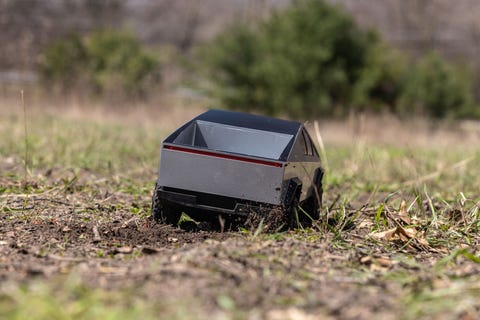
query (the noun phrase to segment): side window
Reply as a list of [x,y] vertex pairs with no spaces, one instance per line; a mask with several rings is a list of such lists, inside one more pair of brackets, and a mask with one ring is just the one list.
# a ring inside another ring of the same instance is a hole
[[313,155],[313,153],[312,144],[308,135],[305,131],[306,130],[302,130],[303,142],[305,145],[304,150],[304,154],[307,155]]
[[311,155],[313,156],[317,156],[318,158],[318,153],[315,145],[309,135],[307,134],[308,139],[310,142],[312,153]]
[[316,147],[313,143],[312,141],[311,146],[312,144],[313,155],[317,157],[319,157]]
[[308,151],[304,154],[306,155],[313,156],[318,156],[318,154],[316,148],[307,132],[304,130],[302,130],[302,133],[304,137],[306,145],[306,150]]
[[308,154],[307,142],[306,141],[304,132],[302,130],[302,137],[300,138],[300,142],[302,149],[303,153],[306,155]]

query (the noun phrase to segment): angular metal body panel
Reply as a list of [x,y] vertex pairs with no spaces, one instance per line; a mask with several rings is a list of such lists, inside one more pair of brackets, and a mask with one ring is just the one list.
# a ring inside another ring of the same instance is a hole
[[302,126],[297,133],[290,153],[288,157],[289,161],[286,165],[285,169],[284,178],[287,181],[294,178],[297,178],[301,180],[303,187],[300,197],[300,201],[315,195],[311,194],[315,191],[311,188],[314,177],[315,169],[320,168],[320,159],[311,138],[306,130]]
[[303,188],[302,189],[299,200],[303,201],[312,195],[311,192],[310,187],[312,184],[315,169],[319,167],[318,163],[314,162],[290,162],[285,166],[284,177],[284,181],[287,182],[291,179],[298,178],[302,183]]
[[265,203],[278,205],[282,204],[282,187],[284,171],[284,167],[250,162],[207,155],[186,152],[162,148],[158,182],[159,185],[174,188],[201,192]]

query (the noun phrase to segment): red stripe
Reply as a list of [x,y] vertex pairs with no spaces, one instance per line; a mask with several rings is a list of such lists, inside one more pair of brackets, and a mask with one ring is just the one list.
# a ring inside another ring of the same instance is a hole
[[195,154],[220,158],[232,160],[241,161],[258,164],[277,167],[282,167],[282,163],[275,162],[263,160],[247,158],[238,156],[223,154],[207,151],[202,150],[185,148],[176,146],[165,145],[164,148],[169,150],[185,152]]

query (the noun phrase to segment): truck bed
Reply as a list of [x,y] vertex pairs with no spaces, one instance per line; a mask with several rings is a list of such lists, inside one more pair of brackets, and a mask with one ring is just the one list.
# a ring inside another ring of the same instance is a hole
[[276,205],[282,204],[282,186],[285,167],[283,162],[222,152],[217,152],[195,148],[181,147],[173,145],[165,144],[161,152],[161,160],[159,168],[160,175],[158,181],[160,186],[213,194],[244,199],[250,201],[261,202]]

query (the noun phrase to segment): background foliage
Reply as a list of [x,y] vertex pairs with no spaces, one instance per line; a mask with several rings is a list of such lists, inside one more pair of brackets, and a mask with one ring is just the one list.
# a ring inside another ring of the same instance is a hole
[[406,83],[399,102],[399,112],[404,113],[409,113],[422,112],[436,118],[451,117],[465,117],[478,116],[479,107],[474,105],[474,100],[472,86],[472,79],[468,71],[461,67],[447,62],[439,54],[432,52],[421,59],[406,76]]
[[[343,8],[324,0],[299,0],[286,7],[277,8],[261,19],[244,19],[232,24],[212,40],[201,44],[195,43],[191,35],[182,37],[177,49],[162,45],[148,51],[135,35],[119,31],[91,31],[84,34],[70,33],[48,45],[41,56],[40,71],[46,87],[69,91],[92,92],[105,97],[138,97],[151,95],[158,90],[161,78],[168,78],[167,82],[178,88],[193,78],[197,87],[219,107],[277,115],[281,114],[297,118],[309,118],[323,116],[343,117],[352,113],[392,113],[403,116],[428,116],[436,118],[471,118],[480,116],[479,98],[474,95],[475,79],[467,64],[457,65],[434,50],[425,50],[415,57],[386,43],[376,31],[358,25],[352,16]],[[160,67],[160,57],[166,52],[171,52],[170,64],[162,74]],[[199,54],[193,54],[185,49],[195,45]],[[190,22],[193,27],[198,17],[192,16]]]
[[62,39],[53,42],[44,52],[41,63],[41,73],[48,86],[60,86],[63,91],[73,89],[79,86],[93,90],[98,93],[109,94],[118,93],[118,89],[126,96],[137,96],[143,93],[149,83],[158,81],[158,60],[155,55],[145,50],[140,43],[133,35],[121,32],[105,31],[97,31],[83,38],[77,34],[73,33]]
[[359,28],[351,18],[340,9],[323,1],[306,0],[297,2],[286,10],[274,12],[270,18],[254,26],[236,25],[222,33],[203,53],[203,62],[207,65],[206,74],[211,81],[206,90],[224,105],[239,110],[254,110],[271,114],[286,113],[294,117],[343,116],[351,112],[363,111],[378,112],[386,110],[404,115],[415,113],[436,117],[461,117],[474,115],[478,108],[474,103],[471,77],[457,66],[447,62],[440,55],[432,53],[417,61],[385,44],[374,32]]

